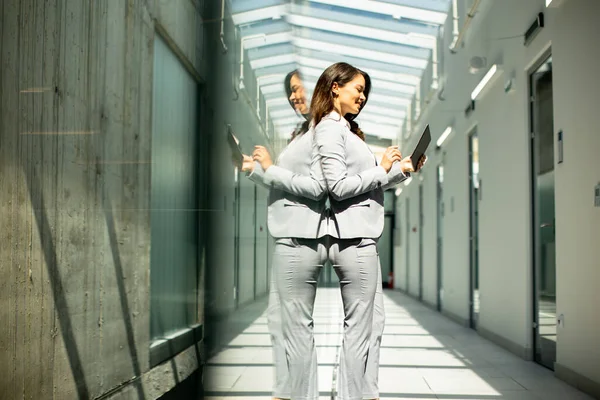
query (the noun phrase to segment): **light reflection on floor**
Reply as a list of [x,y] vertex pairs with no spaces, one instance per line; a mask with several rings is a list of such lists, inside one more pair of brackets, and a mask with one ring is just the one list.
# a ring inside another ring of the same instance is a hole
[[[472,330],[461,326],[397,291],[385,291],[386,327],[382,343],[380,366],[380,387],[382,399],[550,399],[592,399],[552,376],[552,372],[532,362],[527,362],[484,339]],[[272,357],[266,318],[264,313],[221,351],[210,359],[206,367],[204,382],[207,400],[271,399],[271,389],[273,380]],[[342,310],[339,289],[319,287],[315,311],[315,339],[318,351],[319,367],[319,388],[322,399],[331,399],[334,374],[341,337]]]

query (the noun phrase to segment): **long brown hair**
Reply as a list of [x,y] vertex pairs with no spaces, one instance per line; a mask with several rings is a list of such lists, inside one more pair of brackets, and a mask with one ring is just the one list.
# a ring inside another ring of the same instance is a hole
[[[332,89],[334,82],[340,86],[344,86],[355,78],[359,74],[363,76],[365,80],[365,86],[364,90],[365,100],[360,106],[359,113],[366,104],[371,88],[371,81],[369,75],[365,72],[345,62],[339,62],[328,67],[320,76],[315,87],[312,98],[310,107],[315,126],[329,113],[334,109],[334,99]],[[354,120],[358,114],[347,114],[343,117],[350,122],[350,130],[365,141],[364,135]]]
[[[286,93],[287,98],[290,105],[294,110],[295,108],[294,103],[290,99],[292,93],[291,82],[292,77],[295,76],[302,80],[302,77],[299,70],[295,69],[287,74],[284,80],[284,86]],[[294,139],[295,137],[304,133],[308,131],[309,127],[309,122],[308,118],[310,114],[301,115],[307,120],[300,124],[294,129],[291,135],[290,141]]]

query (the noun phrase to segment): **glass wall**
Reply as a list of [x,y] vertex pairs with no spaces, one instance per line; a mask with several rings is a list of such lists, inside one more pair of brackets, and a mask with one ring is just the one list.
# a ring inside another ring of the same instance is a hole
[[198,248],[199,226],[198,205],[199,201],[198,172],[199,161],[198,156],[198,84],[163,40],[157,35],[155,40],[154,57],[154,74],[151,194],[151,339],[162,339],[177,336],[178,332],[182,333],[199,321],[198,292]]

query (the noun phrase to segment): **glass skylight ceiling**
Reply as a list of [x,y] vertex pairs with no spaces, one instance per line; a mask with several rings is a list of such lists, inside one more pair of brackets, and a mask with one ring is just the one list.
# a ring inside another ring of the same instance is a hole
[[451,0],[257,0],[230,0],[234,24],[239,27],[244,47],[268,106],[269,114],[279,137],[288,137],[300,119],[289,106],[283,86],[283,77],[297,67],[303,75],[307,95],[311,95],[315,84],[322,71],[334,62],[345,61],[365,70],[371,76],[373,85],[369,103],[357,121],[368,136],[381,145],[381,138],[395,141],[399,135],[407,110],[425,69],[431,61],[432,50],[437,44],[440,26],[445,23]]

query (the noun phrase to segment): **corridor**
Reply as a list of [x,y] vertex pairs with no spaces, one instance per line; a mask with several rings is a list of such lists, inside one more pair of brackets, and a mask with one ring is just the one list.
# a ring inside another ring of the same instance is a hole
[[[532,362],[525,361],[481,337],[474,331],[457,324],[441,314],[397,291],[385,291],[386,326],[382,343],[380,377],[381,399],[548,399],[592,399],[554,377],[551,371]],[[204,372],[206,400],[269,399],[272,385],[272,356],[266,314],[257,312],[258,308],[266,305],[264,301],[259,305],[252,305],[259,317],[248,321],[247,327],[208,361]],[[340,323],[343,314],[338,288],[319,288],[315,310],[315,337],[318,349],[319,367],[319,382],[321,399],[333,399],[342,328]],[[246,316],[252,314],[253,310],[241,309],[239,313]]]

